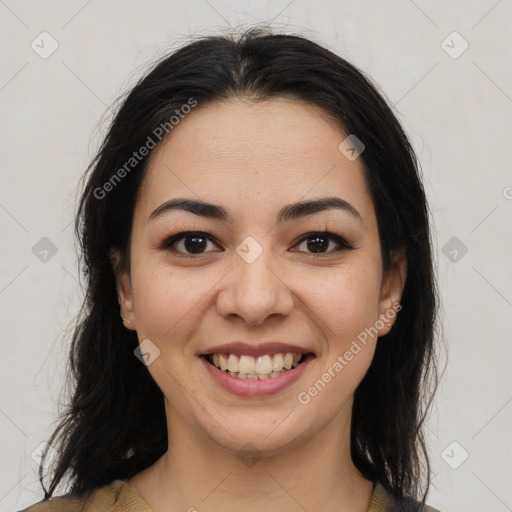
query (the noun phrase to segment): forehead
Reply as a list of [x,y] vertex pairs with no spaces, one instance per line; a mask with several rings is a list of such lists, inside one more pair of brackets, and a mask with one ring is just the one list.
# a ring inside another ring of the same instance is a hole
[[317,196],[336,195],[358,205],[358,209],[373,208],[363,175],[363,164],[360,158],[350,161],[337,148],[347,136],[336,122],[317,107],[289,98],[276,98],[259,102],[235,99],[199,105],[176,125],[168,137],[153,152],[141,193],[141,206],[145,214],[170,198],[185,195],[205,199],[215,198],[215,202],[232,206],[241,212],[247,208],[264,210],[279,209],[283,204]]

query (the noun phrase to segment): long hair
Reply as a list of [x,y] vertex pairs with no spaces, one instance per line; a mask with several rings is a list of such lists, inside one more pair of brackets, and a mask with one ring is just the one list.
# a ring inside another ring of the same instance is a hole
[[84,176],[75,227],[86,283],[85,298],[71,343],[67,381],[73,384],[72,397],[48,443],[59,453],[48,490],[43,481],[44,457],[38,473],[47,500],[66,475],[72,495],[82,495],[118,479],[127,479],[155,462],[167,449],[167,431],[163,395],[145,366],[133,354],[138,345],[136,333],[125,329],[120,320],[115,277],[108,251],[115,247],[122,256],[121,267],[129,268],[130,235],[135,202],[152,153],[133,161],[133,152],[148,144],[150,139],[157,144],[166,139],[156,134],[173,132],[172,117],[194,102],[199,106],[218,100],[240,97],[259,102],[285,95],[321,108],[347,134],[355,134],[366,146],[360,157],[376,211],[384,272],[389,271],[394,250],[404,250],[407,258],[407,272],[400,312],[391,331],[380,339],[370,367],[355,392],[351,431],[351,455],[354,464],[366,479],[380,481],[399,503],[407,503],[407,495],[424,503],[430,486],[430,470],[423,426],[438,383],[435,346],[438,303],[427,202],[417,158],[397,118],[375,85],[349,62],[313,41],[297,35],[275,34],[268,28],[253,27],[239,35],[202,36],[160,59],[121,100],[102,144]]

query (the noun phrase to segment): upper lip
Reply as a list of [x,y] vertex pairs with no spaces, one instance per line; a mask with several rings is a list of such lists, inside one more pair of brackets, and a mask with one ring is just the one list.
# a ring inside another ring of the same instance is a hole
[[280,342],[274,342],[274,341],[258,343],[247,343],[240,341],[236,342],[218,345],[210,347],[206,351],[201,353],[201,355],[220,353],[227,354],[234,354],[239,356],[244,355],[250,355],[254,357],[262,356],[267,354],[286,353],[300,353],[302,354],[313,353],[310,349],[296,345]]

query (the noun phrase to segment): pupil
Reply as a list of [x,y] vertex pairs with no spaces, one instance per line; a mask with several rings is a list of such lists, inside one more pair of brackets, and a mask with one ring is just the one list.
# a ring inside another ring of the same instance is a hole
[[[205,242],[205,238],[200,236],[192,236],[194,237],[190,237],[185,240],[185,246],[187,250],[188,251],[193,253],[196,252],[202,252],[199,250],[204,249]],[[191,244],[187,243],[187,241],[191,241],[192,240],[195,242]],[[203,242],[197,242],[198,240]]]
[[[320,241],[320,246],[324,245],[323,249],[326,249],[328,245],[328,241],[326,237],[316,236],[318,237],[312,238],[311,237],[310,242],[308,242],[308,249],[315,253],[322,252],[320,249],[319,251],[319,246],[313,244],[318,244],[320,240],[325,242],[322,244]],[[325,243],[327,240],[327,244]]]

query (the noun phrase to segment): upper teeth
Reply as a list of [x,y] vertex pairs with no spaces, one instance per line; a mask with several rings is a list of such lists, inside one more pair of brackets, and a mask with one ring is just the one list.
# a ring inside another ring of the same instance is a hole
[[259,375],[269,375],[274,372],[279,372],[284,369],[288,370],[297,365],[302,357],[301,353],[277,353],[272,356],[268,355],[260,356],[256,358],[249,355],[241,355],[240,357],[235,354],[223,354],[213,354],[212,360],[214,365],[222,370],[226,370],[235,373],[239,372],[248,375],[256,374]]

